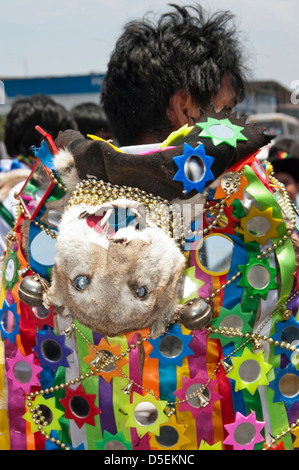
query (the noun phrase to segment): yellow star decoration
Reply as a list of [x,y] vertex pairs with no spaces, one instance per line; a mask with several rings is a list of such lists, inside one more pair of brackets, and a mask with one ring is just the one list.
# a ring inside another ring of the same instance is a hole
[[246,216],[240,219],[240,227],[235,230],[244,235],[244,244],[252,241],[256,241],[263,246],[269,238],[275,238],[280,237],[276,229],[282,223],[282,219],[277,219],[273,217],[273,208],[271,207],[261,212],[256,206],[252,205],[251,209]]
[[[168,446],[162,444],[163,441],[157,436],[149,432],[150,441],[150,445],[151,449],[164,450],[179,450],[185,445],[189,444],[190,440],[184,436],[184,434],[187,428],[184,424],[178,424],[175,417],[171,415],[170,422],[164,424],[160,426],[160,438],[161,438],[164,430],[165,435],[170,432],[173,437],[173,444]],[[170,441],[168,438],[168,444]]]
[[162,144],[161,147],[167,147],[173,145],[179,140],[187,136],[189,133],[193,128],[193,126],[189,127],[188,124],[186,124],[177,130],[172,132]]
[[115,150],[121,153],[125,153],[124,152],[115,146],[113,144],[98,136],[93,135],[89,134],[86,136],[92,140],[99,140],[107,143]]
[[292,434],[296,437],[295,441],[293,443],[294,448],[299,448],[299,426],[298,426],[292,430]]
[[185,278],[184,285],[183,298],[179,300],[179,304],[182,304],[194,298],[199,298],[198,290],[204,285],[204,281],[199,280],[195,276],[195,266],[188,268],[186,268],[182,273],[182,274]]
[[223,450],[222,447],[222,443],[220,442],[218,442],[212,445],[210,445],[204,441],[201,441],[201,443],[198,450]]
[[[48,424],[47,426],[43,426],[43,431],[50,435],[51,431],[54,430],[58,431],[62,429],[60,425],[59,420],[64,414],[64,412],[56,408],[55,403],[55,398],[53,397],[46,399],[42,396],[37,396],[32,405],[32,409],[39,405],[39,410],[41,410],[46,419],[45,420]],[[37,427],[32,416],[33,414],[28,410],[22,417],[31,424],[31,432],[34,433],[39,431],[38,427]]]
[[132,404],[128,404],[124,407],[124,411],[129,415],[125,425],[129,427],[135,427],[140,437],[143,437],[146,433],[150,432],[158,436],[160,435],[160,426],[164,423],[169,421],[169,419],[164,412],[163,412],[168,402],[164,400],[156,400],[154,396],[147,394],[144,396],[134,393]]
[[264,361],[264,352],[260,351],[254,354],[246,346],[241,357],[232,357],[231,360],[234,368],[226,375],[235,381],[235,391],[246,389],[253,395],[256,391],[257,387],[261,385],[268,385],[268,381],[266,375],[272,368],[272,366]]

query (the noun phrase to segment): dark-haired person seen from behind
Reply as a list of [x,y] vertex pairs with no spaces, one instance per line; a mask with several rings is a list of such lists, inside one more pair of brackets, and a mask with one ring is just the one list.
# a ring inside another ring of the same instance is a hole
[[87,103],[82,103],[76,106],[71,110],[71,114],[75,120],[81,133],[85,138],[89,135],[93,135],[101,138],[105,140],[109,140],[113,138],[110,126],[107,118],[102,106],[92,102],[85,102]]
[[199,6],[185,6],[171,5],[171,10],[160,17],[156,24],[150,21],[133,21],[127,24],[117,42],[111,57],[101,90],[101,100],[115,136],[121,146],[134,145],[161,142],[173,131],[187,124],[193,126],[200,116],[200,110],[206,110],[213,104],[217,112],[226,107],[230,111],[244,96],[245,75],[242,60],[242,47],[237,37],[232,13],[228,12],[219,12],[209,15]]

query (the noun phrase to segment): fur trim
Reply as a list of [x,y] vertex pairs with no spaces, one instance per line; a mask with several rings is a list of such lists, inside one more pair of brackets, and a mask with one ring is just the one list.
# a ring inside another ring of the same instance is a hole
[[69,190],[71,193],[75,189],[79,182],[81,181],[78,175],[73,155],[68,149],[62,149],[55,155],[54,160],[54,164],[56,168],[59,173],[64,184]]

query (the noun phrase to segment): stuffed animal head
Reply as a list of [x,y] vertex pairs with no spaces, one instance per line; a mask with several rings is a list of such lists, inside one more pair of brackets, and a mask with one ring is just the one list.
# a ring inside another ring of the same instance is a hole
[[136,226],[129,226],[114,232],[107,222],[107,206],[85,206],[81,204],[67,209],[62,218],[57,239],[55,263],[52,274],[51,288],[44,296],[44,305],[53,305],[60,314],[70,315],[84,325],[105,336],[114,336],[129,331],[150,327],[152,338],[162,334],[176,310],[180,277],[186,261],[173,239],[156,226],[147,226],[141,230],[136,230]]

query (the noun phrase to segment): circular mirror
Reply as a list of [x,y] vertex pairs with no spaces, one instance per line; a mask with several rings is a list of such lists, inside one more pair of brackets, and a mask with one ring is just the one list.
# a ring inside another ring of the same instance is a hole
[[39,411],[43,412],[42,413],[42,415],[45,419],[49,426],[52,423],[53,419],[53,415],[51,409],[45,405],[41,404],[40,406],[39,404]]
[[286,373],[288,374],[283,375],[279,382],[279,389],[282,395],[283,395],[290,398],[295,397],[299,392],[299,378],[297,375],[290,373]]
[[113,440],[107,442],[104,447],[104,450],[108,451],[112,451],[119,450],[123,451],[127,450],[125,446],[121,442]]
[[247,274],[247,278],[248,282],[253,288],[261,290],[266,288],[268,285],[270,281],[270,274],[266,267],[261,265],[253,265],[249,270]]
[[158,443],[160,445],[167,448],[174,446],[178,443],[179,439],[179,435],[177,431],[174,427],[166,425],[165,426],[161,426],[160,431],[160,435],[156,436],[156,440]]
[[231,263],[233,253],[234,245],[231,239],[225,235],[219,234],[212,234],[205,237],[200,241],[196,251],[196,257],[198,265],[203,271],[211,275],[217,275],[217,276],[225,274],[229,271]]
[[256,433],[256,429],[252,423],[242,423],[235,429],[234,434],[234,436],[235,442],[239,444],[240,445],[245,445],[251,443],[255,437]]
[[221,321],[220,326],[226,328],[232,328],[240,330],[242,330],[243,326],[243,322],[241,317],[237,315],[230,315],[226,317]]
[[31,256],[35,262],[43,266],[53,266],[55,257],[56,249],[56,239],[52,238],[43,231],[40,231],[32,240],[30,246],[30,250]]
[[252,359],[248,359],[241,364],[239,368],[239,375],[241,379],[245,382],[250,383],[255,382],[259,377],[261,372],[261,368],[260,364],[256,361]]
[[165,357],[170,358],[174,358],[178,356],[182,351],[183,347],[182,341],[178,337],[170,335],[166,336],[160,341],[159,346],[160,353]]
[[191,155],[186,161],[184,167],[184,171],[186,176],[190,181],[195,182],[200,182],[203,177],[205,173],[205,165],[203,161],[199,156],[195,155]]
[[73,414],[80,418],[84,418],[88,416],[90,412],[90,408],[88,403],[86,399],[78,395],[79,396],[74,395],[70,400],[69,405],[71,410]]
[[18,361],[15,365],[13,370],[13,374],[16,380],[20,383],[24,384],[30,382],[30,381],[32,377],[32,370],[31,365],[24,361]]
[[150,402],[140,402],[136,407],[134,412],[134,416],[139,425],[145,426],[149,426],[155,423],[158,417],[158,412],[156,407]]
[[50,309],[45,308],[43,305],[41,306],[36,307],[32,307],[32,311],[35,316],[39,319],[43,320],[43,319],[47,318],[50,312]]
[[6,333],[11,333],[14,331],[16,324],[15,316],[14,316],[13,312],[9,310],[5,310],[2,315],[1,320],[1,325],[3,329]]
[[246,226],[247,232],[256,237],[261,237],[267,234],[271,228],[271,224],[269,220],[265,218],[260,216],[256,216],[248,220],[246,224]]
[[209,127],[209,132],[210,132],[216,137],[223,140],[223,139],[227,139],[233,137],[235,133],[233,129],[223,124],[216,124]]
[[[193,384],[188,388],[186,393],[186,397],[193,394],[194,393],[198,392],[201,388],[203,384]],[[195,408],[199,408],[200,406],[199,400],[197,396],[193,396],[195,397],[188,398],[188,401],[189,405]],[[205,387],[202,393],[209,401],[210,399],[210,393],[207,387]]]
[[285,328],[282,333],[281,336],[281,341],[283,341],[291,344],[295,343],[296,346],[298,344],[299,336],[299,329],[295,326],[290,326],[286,328]]
[[41,349],[42,354],[47,361],[53,362],[57,362],[61,359],[63,354],[60,345],[56,341],[49,339],[47,339],[42,342]]
[[5,273],[5,277],[8,282],[11,282],[14,276],[15,270],[15,265],[13,259],[9,259],[6,266]]

